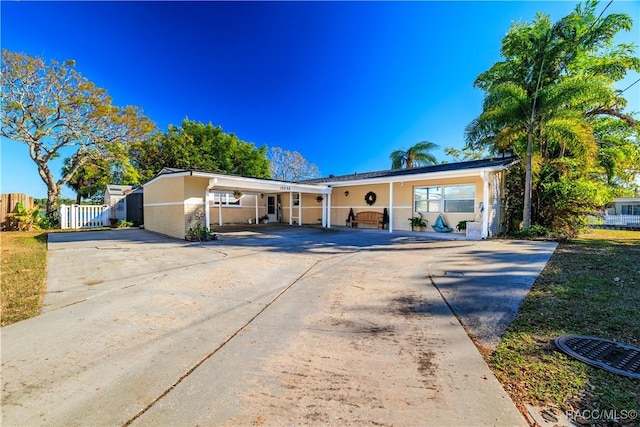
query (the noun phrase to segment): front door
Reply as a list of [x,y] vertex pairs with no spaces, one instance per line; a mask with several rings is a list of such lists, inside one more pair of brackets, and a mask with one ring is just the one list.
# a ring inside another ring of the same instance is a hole
[[277,214],[277,206],[276,202],[277,200],[277,196],[275,195],[267,195],[267,215],[270,223],[271,222],[276,222],[278,221]]

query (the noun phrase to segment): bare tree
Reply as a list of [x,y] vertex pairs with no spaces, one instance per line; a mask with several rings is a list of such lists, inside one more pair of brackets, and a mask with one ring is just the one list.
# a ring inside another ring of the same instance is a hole
[[320,176],[319,168],[314,164],[307,161],[299,152],[295,151],[284,150],[279,147],[272,147],[267,156],[270,163],[271,178],[284,181],[297,181],[316,178]]
[[[129,142],[145,138],[156,126],[135,107],[120,108],[113,106],[106,90],[97,87],[74,69],[75,63],[72,59],[61,63],[53,61],[48,65],[40,58],[12,52],[5,49],[2,53],[1,98],[2,119],[0,134],[13,141],[25,143],[42,179],[47,186],[47,212],[51,213],[57,204],[61,187],[71,179],[78,169],[97,155],[105,159],[110,158]],[[61,156],[63,148],[66,154],[73,150],[62,176],[56,180],[50,166],[50,160]]]

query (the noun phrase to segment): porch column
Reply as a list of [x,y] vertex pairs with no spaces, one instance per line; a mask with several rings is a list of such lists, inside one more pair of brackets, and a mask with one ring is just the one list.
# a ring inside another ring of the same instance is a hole
[[389,218],[388,229],[389,233],[393,233],[393,182],[389,182]]
[[293,207],[292,193],[290,190],[289,195],[289,225],[291,226],[293,222],[292,223]]
[[328,209],[327,216],[327,228],[331,228],[331,193],[328,193],[327,196]]
[[323,195],[322,202],[322,227],[325,227],[326,229],[326,221],[327,203],[327,199],[326,195]]
[[300,192],[298,192],[299,203],[298,210],[298,225],[301,226],[302,226],[302,193]]
[[254,197],[255,203],[255,218],[256,224],[259,224],[259,218],[258,201],[258,196],[257,193]]
[[488,238],[488,219],[489,197],[489,179],[488,172],[485,171],[480,174],[483,180],[483,200],[482,205],[483,203],[482,210],[482,235],[481,233],[482,238]]
[[222,195],[223,194],[219,193],[219,207],[218,212],[219,220],[218,218],[219,226],[221,226],[223,225],[222,211]]
[[205,228],[209,228],[211,224],[210,211],[210,191],[217,183],[217,178],[214,178],[209,180],[209,184],[206,188],[205,193]]

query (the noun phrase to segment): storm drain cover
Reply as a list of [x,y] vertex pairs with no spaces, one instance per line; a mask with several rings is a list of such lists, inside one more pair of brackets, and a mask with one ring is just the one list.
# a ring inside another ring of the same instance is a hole
[[608,371],[633,378],[640,379],[640,348],[633,346],[595,337],[571,335],[568,335],[555,338],[555,344],[559,349],[573,357],[583,362]]

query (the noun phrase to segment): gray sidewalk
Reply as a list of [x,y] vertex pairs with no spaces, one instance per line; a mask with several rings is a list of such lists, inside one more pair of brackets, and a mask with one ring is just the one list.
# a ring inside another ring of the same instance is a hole
[[[430,281],[435,266],[456,259],[455,273],[463,273],[469,285],[464,297],[475,315],[516,308],[515,302],[473,305],[470,291],[487,286],[505,289],[516,283],[519,296],[554,249],[550,245],[531,243],[523,246],[512,242],[418,241],[409,235],[274,227],[257,233],[228,234],[219,242],[193,244],[167,239],[142,230],[51,235],[46,311],[40,316],[2,328],[2,425],[246,425],[256,421],[265,425],[297,424],[470,425],[526,425],[523,418],[497,382],[473,344]],[[486,293],[478,301],[500,295]]]

